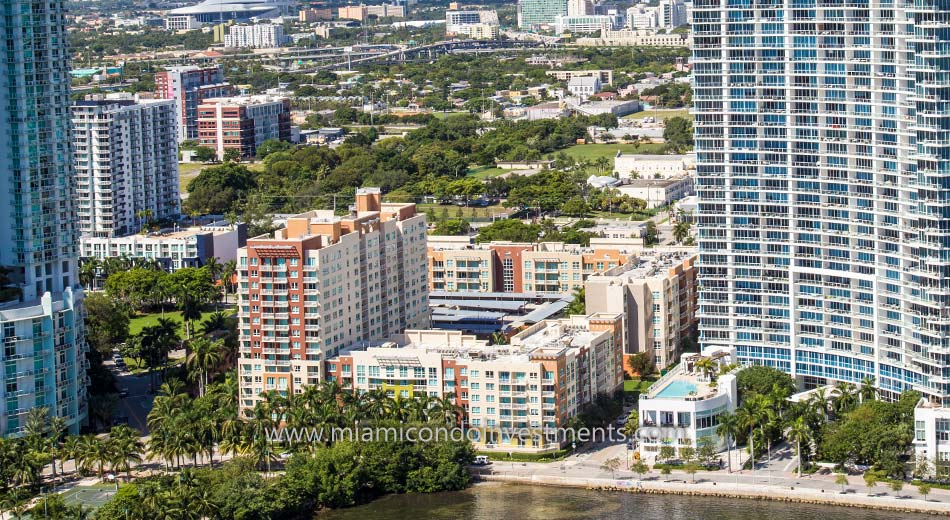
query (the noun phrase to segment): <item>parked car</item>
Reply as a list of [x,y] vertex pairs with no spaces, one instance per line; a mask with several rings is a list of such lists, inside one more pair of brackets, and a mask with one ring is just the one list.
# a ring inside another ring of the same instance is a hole
[[483,455],[479,455],[474,458],[473,464],[476,465],[487,465],[491,463],[488,457],[488,456]]

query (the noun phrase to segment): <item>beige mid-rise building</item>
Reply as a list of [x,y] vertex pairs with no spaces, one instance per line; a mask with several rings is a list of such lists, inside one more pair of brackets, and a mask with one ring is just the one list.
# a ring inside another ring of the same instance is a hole
[[347,216],[336,216],[329,210],[312,211],[289,218],[285,227],[267,235],[252,238],[237,253],[238,273],[240,356],[238,366],[241,409],[253,407],[263,392],[276,391],[282,395],[301,392],[305,386],[319,383],[323,379],[322,363],[345,347],[363,342],[380,341],[404,330],[429,327],[426,257],[426,215],[417,213],[415,204],[382,204],[379,188],[365,188],[357,191],[355,209]]
[[501,241],[473,245],[469,240],[453,240],[461,237],[431,237],[428,258],[430,290],[456,292],[511,292],[568,293],[582,287],[588,276],[622,265],[635,256],[642,247],[642,240],[636,244],[626,239],[599,239],[597,247],[587,247],[559,242],[521,243]]
[[696,324],[695,313],[696,309],[697,287],[695,262],[697,254],[695,249],[671,249],[645,250],[634,262],[588,277],[585,286],[587,312],[609,312],[624,313],[626,334],[624,347],[625,369],[629,370],[626,366],[626,359],[639,352],[646,352],[652,355],[658,368],[664,368],[676,362],[682,352],[682,341],[692,335]]
[[568,440],[556,433],[600,393],[610,394],[622,387],[622,315],[606,313],[542,321],[512,337],[509,345],[493,345],[457,331],[431,330],[408,330],[391,341],[370,347],[356,346],[327,361],[327,378],[355,391],[383,390],[393,398],[408,399],[426,395],[430,397],[452,397],[465,411],[464,426],[472,431],[472,438],[478,449],[540,452],[557,450]]

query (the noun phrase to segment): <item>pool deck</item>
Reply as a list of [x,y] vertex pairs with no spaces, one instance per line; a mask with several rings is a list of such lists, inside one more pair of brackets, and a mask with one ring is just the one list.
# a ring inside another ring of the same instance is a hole
[[706,399],[717,395],[717,389],[711,386],[707,380],[699,374],[686,372],[677,367],[674,371],[654,384],[647,395],[651,399]]

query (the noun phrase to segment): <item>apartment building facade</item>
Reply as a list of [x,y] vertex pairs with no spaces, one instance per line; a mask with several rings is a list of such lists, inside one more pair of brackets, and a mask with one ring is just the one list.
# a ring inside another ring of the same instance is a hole
[[379,188],[364,188],[357,191],[355,208],[349,216],[337,217],[329,210],[315,210],[289,218],[285,227],[270,235],[252,238],[237,253],[238,275],[240,356],[238,364],[240,408],[253,408],[261,393],[274,390],[285,395],[302,392],[305,386],[319,383],[325,376],[323,363],[345,347],[363,342],[381,341],[408,328],[419,329],[429,326],[426,256],[426,224],[424,215],[416,213],[415,204],[382,204]]
[[170,100],[137,100],[128,98],[93,96],[73,104],[71,111],[74,166],[76,174],[79,230],[83,236],[114,237],[137,233],[148,220],[176,218],[180,213],[179,173],[176,140],[176,104]]
[[135,234],[119,237],[103,237],[85,236],[81,238],[80,245],[81,257],[102,260],[121,257],[142,258],[158,261],[166,271],[172,272],[187,267],[199,267],[205,264],[209,258],[215,258],[217,262],[222,263],[236,259],[236,250],[246,244],[247,236],[247,224],[239,223],[234,225],[224,222],[182,229],[169,229],[143,234]]
[[439,291],[569,293],[582,286],[589,275],[622,265],[635,256],[634,250],[620,240],[615,247],[605,240],[605,247],[589,248],[557,242],[528,243],[496,242],[481,244],[438,243],[429,248],[428,261],[430,291]]
[[221,66],[201,67],[192,65],[188,66],[170,67],[155,74],[155,79],[157,90],[157,96],[161,99],[172,99],[176,102],[178,142],[198,139],[198,126],[197,122],[198,106],[204,99],[225,97],[234,94],[233,86],[225,82]]
[[62,417],[69,432],[76,434],[87,416],[86,389],[88,381],[82,305],[83,295],[77,274],[78,234],[76,207],[76,189],[70,133],[70,54],[67,43],[65,0],[39,2],[12,0],[3,3],[6,16],[0,17],[0,31],[6,40],[0,51],[5,68],[0,78],[0,144],[0,225],[0,262],[10,283],[0,291],[0,360],[4,367],[0,389],[0,436],[23,436],[28,412],[37,407],[47,407],[51,416]]
[[946,223],[950,202],[943,194],[950,178],[949,145],[950,117],[945,100],[950,98],[950,27],[945,4],[930,2],[890,4],[856,0],[843,4],[821,1],[802,2],[800,11],[765,5],[725,13],[719,1],[699,0],[693,3],[694,68],[700,271],[700,342],[734,346],[742,363],[769,365],[788,372],[807,387],[873,377],[886,399],[911,389],[944,406],[950,405],[950,236]]
[[510,345],[493,345],[457,331],[429,330],[409,330],[381,346],[352,348],[327,361],[327,377],[355,391],[383,390],[392,397],[405,399],[426,395],[434,397],[450,396],[466,411],[466,428],[472,430],[475,444],[481,450],[544,452],[561,448],[568,439],[556,437],[555,430],[563,427],[600,393],[611,393],[622,387],[623,378],[620,352],[622,317],[614,314],[596,314],[541,322],[513,337]]
[[228,28],[228,33],[224,39],[224,43],[225,47],[237,48],[277,48],[282,46],[286,43],[287,39],[285,35],[283,26],[278,24],[253,24],[245,25],[233,25]]
[[258,146],[270,139],[291,141],[291,123],[290,114],[291,108],[289,99],[263,95],[206,99],[198,106],[198,141],[200,145],[214,148],[220,161],[224,159],[225,151],[230,149],[237,150],[242,158],[250,158],[256,155]]
[[625,313],[624,359],[626,371],[626,359],[640,352],[646,352],[652,356],[657,367],[661,369],[678,362],[684,339],[695,337],[697,291],[696,250],[671,249],[655,251],[646,250],[637,258],[626,264],[589,277],[585,284],[586,312],[606,312]]

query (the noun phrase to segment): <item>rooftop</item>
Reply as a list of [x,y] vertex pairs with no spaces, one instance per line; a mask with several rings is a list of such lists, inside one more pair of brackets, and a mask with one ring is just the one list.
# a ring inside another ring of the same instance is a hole
[[689,177],[685,176],[666,179],[630,179],[624,182],[624,183],[621,187],[645,188],[654,187],[658,187],[665,188],[681,182],[688,181]]
[[233,96],[229,97],[211,98],[204,99],[200,102],[203,104],[210,104],[210,103],[231,105],[246,106],[257,105],[271,103],[283,103],[287,98],[273,96],[264,94],[264,95]]
[[637,280],[647,278],[666,278],[669,274],[669,270],[678,266],[696,257],[697,253],[696,249],[684,249],[664,252],[646,252],[637,258],[631,260],[626,264],[608,270],[602,273],[592,274],[588,279],[594,281],[601,279],[624,279]]
[[[711,346],[705,348],[702,353],[683,354],[680,364],[651,386],[647,394],[641,394],[641,399],[663,399],[702,400],[714,397],[719,394],[719,385],[712,383],[720,369],[731,364],[735,358],[733,349],[725,347]],[[712,364],[708,373],[700,367],[696,365],[699,359],[712,359]]]

